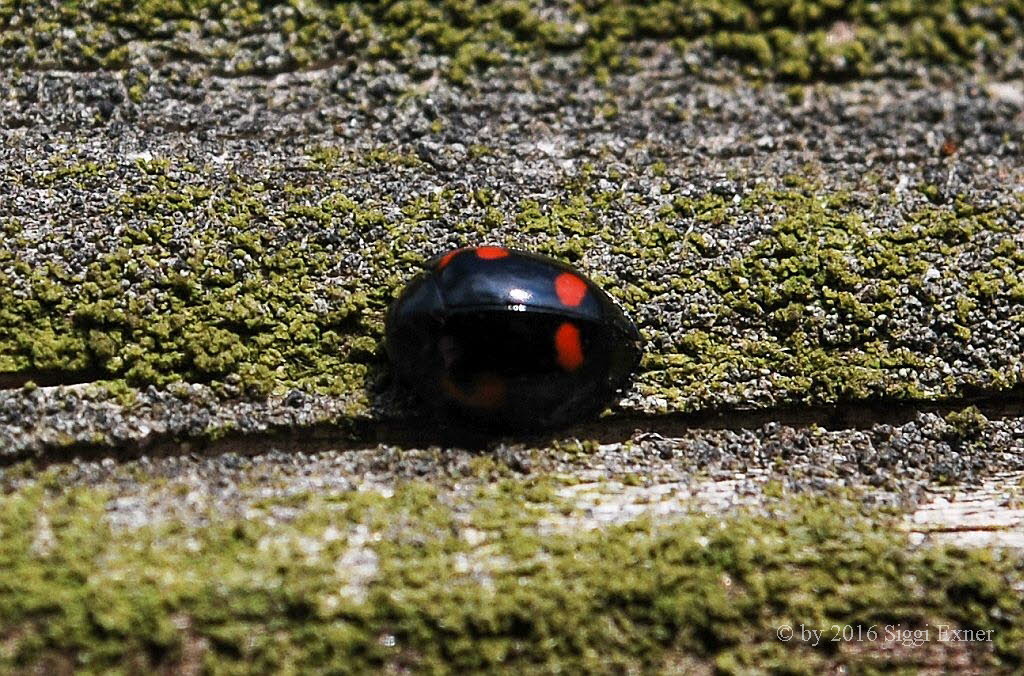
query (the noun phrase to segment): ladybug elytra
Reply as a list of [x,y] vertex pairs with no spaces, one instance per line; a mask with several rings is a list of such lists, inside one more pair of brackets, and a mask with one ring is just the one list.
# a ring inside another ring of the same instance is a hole
[[443,415],[453,415],[484,426],[518,430],[542,429],[570,424],[599,411],[616,391],[625,386],[640,357],[640,332],[605,292],[570,266],[541,255],[492,246],[456,249],[430,260],[427,271],[411,281],[391,307],[386,320],[386,348],[398,376]]

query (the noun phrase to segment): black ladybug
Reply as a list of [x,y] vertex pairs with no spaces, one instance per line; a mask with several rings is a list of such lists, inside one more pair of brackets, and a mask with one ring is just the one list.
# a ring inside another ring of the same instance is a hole
[[617,390],[624,387],[640,359],[640,333],[609,296],[572,267],[544,256],[492,246],[456,249],[431,260],[428,271],[414,279],[391,306],[386,321],[386,348],[397,375],[443,415],[452,415],[488,427],[524,431],[562,426],[597,413]]

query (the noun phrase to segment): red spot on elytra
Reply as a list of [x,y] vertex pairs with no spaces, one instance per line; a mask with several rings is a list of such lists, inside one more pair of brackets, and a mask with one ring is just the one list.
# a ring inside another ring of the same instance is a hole
[[442,257],[437,266],[438,270],[442,269],[450,263],[450,262],[455,256],[463,251],[463,249],[456,249],[447,253]]
[[487,246],[483,246],[476,249],[476,254],[480,259],[491,260],[503,258],[509,255],[509,251],[505,247]]
[[506,394],[506,384],[499,376],[485,373],[477,376],[468,389],[464,389],[455,384],[451,379],[446,377],[442,381],[443,388],[447,394],[460,403],[469,407],[483,409],[495,409],[501,406],[504,402]]
[[570,322],[564,322],[557,329],[555,335],[555,343],[557,360],[560,367],[566,371],[575,371],[583,364],[584,358],[579,328]]
[[565,305],[571,307],[576,307],[581,304],[587,292],[587,287],[585,282],[578,276],[568,272],[564,272],[556,277],[555,282],[555,287],[556,293],[560,301]]

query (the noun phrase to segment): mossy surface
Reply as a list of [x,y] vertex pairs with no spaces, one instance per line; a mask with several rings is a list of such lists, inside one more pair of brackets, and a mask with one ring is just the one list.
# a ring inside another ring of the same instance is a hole
[[0,1],[0,49],[8,66],[122,69],[136,63],[139,54],[154,50],[160,60],[185,59],[204,62],[227,74],[274,72],[311,66],[355,53],[364,59],[403,59],[427,53],[447,57],[446,75],[457,80],[513,55],[571,51],[579,53],[592,70],[601,76],[628,63],[622,46],[644,39],[673,40],[680,49],[709,48],[713,53],[733,55],[754,70],[795,80],[869,75],[888,55],[939,63],[1001,59],[1021,33],[1024,5],[1018,0],[976,0],[849,2],[830,0],[784,3],[761,0],[704,0],[641,2],[612,0],[559,4],[520,0],[479,3],[456,0],[399,0],[384,2],[280,2],[151,0],[139,4],[108,0],[48,3],[44,6],[20,0]]
[[1021,564],[1017,555],[908,545],[893,515],[870,512],[840,498],[780,501],[764,515],[739,512],[723,519],[696,516],[658,523],[644,519],[590,533],[557,526],[574,508],[557,497],[551,480],[505,480],[477,488],[470,510],[422,482],[399,483],[390,496],[369,492],[302,494],[264,502],[239,519],[211,513],[196,526],[173,520],[115,529],[108,521],[108,496],[95,489],[69,489],[53,493],[45,476],[0,497],[0,635],[4,636],[0,658],[4,670],[75,669],[87,672],[201,667],[215,674],[248,671],[363,672],[384,667],[434,672],[659,670],[681,661],[730,673],[754,667],[806,674],[843,663],[854,670],[916,665],[923,653],[880,640],[856,644],[777,641],[781,624],[828,630],[834,624],[877,628],[931,629],[935,642],[939,624],[990,631],[991,642],[955,646],[965,663],[1009,671],[1018,667],[1024,645]]
[[[232,374],[253,396],[267,395],[276,385],[299,384],[318,391],[359,397],[368,364],[377,353],[381,314],[403,268],[381,267],[373,272],[385,275],[387,284],[368,284],[351,273],[335,245],[348,233],[385,222],[383,214],[369,205],[362,208],[338,192],[309,205],[308,190],[288,183],[278,187],[273,199],[284,198],[287,203],[280,216],[268,217],[265,187],[237,175],[188,180],[198,169],[159,161],[138,163],[137,180],[107,211],[110,218],[130,225],[95,233],[97,254],[87,260],[76,260],[70,243],[64,242],[65,262],[50,261],[33,269],[23,260],[17,236],[6,240],[0,252],[5,299],[0,314],[0,371],[91,372],[136,386],[181,381],[222,383]],[[41,184],[59,191],[62,182],[83,174],[59,169],[40,178]],[[90,186],[102,183],[107,177],[101,170],[86,178]]]
[[[936,204],[919,198],[882,227],[868,215],[891,209],[886,193],[869,203],[841,193],[822,194],[812,181],[788,179],[755,188],[741,198],[662,196],[660,209],[594,175],[591,167],[565,177],[556,200],[511,202],[498,191],[445,189],[424,194],[393,191],[353,200],[358,187],[430,172],[413,157],[383,149],[355,158],[340,158],[337,149],[319,148],[309,154],[309,169],[274,169],[261,182],[218,168],[160,159],[117,169],[122,190],[102,206],[106,227],[92,228],[86,251],[73,235],[50,237],[51,255],[40,258],[32,229],[7,218],[0,257],[0,373],[87,375],[136,387],[180,381],[240,386],[252,397],[294,388],[346,398],[352,415],[364,414],[379,376],[387,372],[381,346],[385,308],[426,257],[449,246],[496,240],[577,263],[620,300],[641,326],[648,348],[636,390],[670,411],[733,403],[753,404],[746,387],[758,380],[776,401],[823,403],[882,396],[905,398],[956,396],[974,387],[996,391],[1018,384],[1020,356],[992,353],[985,367],[954,373],[946,364],[970,347],[973,329],[983,320],[1007,322],[1024,309],[1020,251],[1012,223],[1022,218],[1020,204],[980,210],[958,197]],[[61,158],[23,189],[75,192],[110,184],[114,169]],[[725,251],[714,234],[750,218],[764,224],[761,237]],[[586,265],[596,253],[614,260],[615,275]],[[945,327],[927,340],[916,333],[921,327]],[[934,284],[959,284],[954,297]],[[996,251],[985,266],[977,263],[982,251]]]
[[[883,396],[909,399],[955,396],[979,389],[999,390],[1017,385],[1020,369],[1018,358],[1005,354],[1006,361],[955,376],[943,364],[969,352],[975,321],[1012,319],[996,307],[998,298],[1015,308],[1024,298],[1015,228],[1024,211],[1020,205],[980,211],[959,198],[905,208],[899,222],[881,227],[866,215],[877,212],[878,204],[856,203],[845,193],[824,194],[812,183],[789,176],[783,189],[756,189],[742,200],[731,203],[717,196],[675,202],[660,213],[668,220],[636,232],[637,241],[651,247],[642,255],[651,259],[663,245],[696,252],[661,282],[636,291],[639,298],[661,298],[675,293],[712,302],[687,307],[692,329],[672,336],[655,331],[663,350],[648,356],[642,384],[677,406],[711,397],[722,386],[727,400],[743,392],[735,381],[767,379],[784,400],[818,403]],[[752,212],[773,225],[745,254],[717,258],[718,265],[706,266],[701,258],[717,251],[712,227],[682,235],[668,224],[681,216],[724,227]],[[988,265],[979,265],[976,254],[980,246],[992,246],[999,252]]]

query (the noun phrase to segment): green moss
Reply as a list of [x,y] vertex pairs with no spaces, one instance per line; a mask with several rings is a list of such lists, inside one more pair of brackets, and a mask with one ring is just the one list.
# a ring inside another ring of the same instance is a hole
[[[366,371],[377,358],[382,312],[406,268],[398,267],[391,283],[371,288],[360,287],[350,275],[327,281],[339,264],[326,250],[324,241],[293,234],[313,225],[340,238],[348,235],[347,226],[335,225],[340,218],[360,229],[384,223],[379,209],[360,206],[337,191],[324,195],[317,205],[305,203],[309,193],[286,188],[282,195],[290,202],[280,223],[267,227],[263,186],[235,177],[217,190],[182,178],[195,169],[160,159],[138,163],[136,180],[112,211],[111,218],[128,223],[114,247],[74,274],[58,263],[31,269],[21,258],[23,252],[18,237],[0,244],[0,368],[5,371],[95,372],[99,377],[135,386],[164,385],[174,381],[223,382],[230,376],[239,380],[244,394],[259,395],[294,384],[360,401]],[[47,185],[84,180],[105,181],[106,168],[73,164],[71,170],[59,169],[39,179]],[[209,222],[207,227],[195,226],[199,219]]]
[[[936,314],[924,277],[934,265],[942,277],[958,273],[957,260],[970,260],[982,240],[996,252],[989,265],[969,275],[966,289],[954,299],[956,324],[943,339],[966,350],[974,321],[993,312],[997,298],[1024,298],[1024,256],[1014,243],[1012,227],[1024,204],[986,212],[955,196],[907,210],[896,224],[878,229],[863,216],[885,205],[856,203],[844,193],[825,194],[802,177],[786,177],[781,188],[759,187],[737,201],[715,195],[675,196],[656,214],[637,217],[635,196],[599,181],[592,166],[554,186],[560,199],[512,204],[497,190],[441,191],[403,197],[354,198],[353,182],[431,170],[416,158],[385,147],[355,158],[326,146],[308,151],[308,166],[259,181],[163,158],[137,163],[117,182],[128,187],[108,215],[123,228],[86,266],[74,269],[59,259],[33,268],[24,257],[32,247],[19,223],[10,220],[0,251],[0,372],[85,374],[111,383],[120,399],[131,401],[125,388],[186,382],[210,383],[223,396],[261,396],[294,388],[338,396],[352,416],[366,413],[367,394],[384,362],[380,347],[385,309],[398,290],[438,246],[438,232],[457,233],[459,243],[493,242],[492,228],[515,222],[509,241],[580,265],[634,314],[645,304],[672,306],[675,297],[704,299],[701,307],[681,307],[682,331],[670,331],[671,317],[656,318],[641,327],[651,344],[637,386],[666,412],[732,400],[750,402],[746,385],[756,380],[767,384],[774,401],[822,403],[879,396],[913,398],[957,395],[975,386],[990,389],[1015,386],[1017,355],[1005,355],[996,373],[928,380],[924,374],[942,372],[937,358],[886,319],[905,312]],[[60,156],[25,185],[59,191],[73,184],[110,186],[114,169]],[[713,234],[742,218],[772,224],[762,238],[738,252],[722,252]],[[621,280],[585,265],[596,245],[641,267],[665,272]],[[350,267],[354,251],[363,263],[358,271]]]
[[432,672],[661,670],[684,654],[695,664],[735,673],[753,668],[812,673],[841,664],[856,671],[917,664],[914,650],[897,657],[882,640],[838,653],[834,644],[781,643],[774,637],[782,624],[826,630],[833,625],[926,627],[941,624],[992,631],[992,644],[964,646],[974,664],[1007,670],[1018,668],[1024,647],[1021,562],[1016,555],[944,547],[910,548],[894,517],[833,499],[791,500],[765,516],[739,512],[725,519],[697,516],[666,522],[636,521],[591,532],[564,528],[542,533],[538,526],[549,518],[573,518],[540,482],[504,481],[478,490],[472,513],[448,506],[435,488],[423,483],[399,484],[391,498],[362,492],[292,496],[288,521],[269,517],[280,504],[253,505],[244,520],[211,513],[195,526],[171,520],[115,532],[106,520],[108,496],[93,489],[52,492],[42,479],[0,495],[0,632],[5,637],[0,663],[4,670],[40,670],[57,663],[85,672],[196,668],[214,672],[265,671],[362,672],[398,668]]
[[[727,223],[744,212],[755,211],[774,221],[771,232],[748,252],[711,268],[691,253],[669,284],[677,290],[713,298],[710,310],[732,329],[722,334],[699,327],[673,337],[656,332],[655,339],[667,348],[646,357],[641,390],[666,399],[669,410],[716,396],[744,398],[743,383],[725,385],[738,374],[766,379],[789,400],[825,402],[881,396],[912,398],[955,395],[973,383],[920,378],[936,360],[901,332],[891,333],[886,320],[927,300],[924,279],[934,260],[954,261],[973,250],[975,237],[1011,240],[1006,228],[1021,214],[1013,210],[983,212],[958,203],[926,206],[908,213],[902,227],[881,230],[870,227],[844,194],[821,195],[795,178],[787,191],[756,189],[738,205],[729,205],[717,198],[677,199],[661,218]],[[1011,248],[1002,246],[992,266],[972,274],[968,294],[956,301],[963,322],[973,310],[985,311],[995,298],[1016,288],[1019,279]],[[672,241],[672,230],[656,227],[636,237],[632,256],[661,259],[661,249]],[[959,342],[966,351],[971,330],[959,325],[945,340]],[[1015,381],[1002,377],[995,385],[980,373],[977,386],[1010,387]],[[688,239],[699,253],[707,242]],[[745,332],[751,337],[734,341],[734,331]]]
[[961,410],[952,412],[945,416],[945,422],[951,426],[951,436],[958,440],[974,438],[989,425],[986,417],[981,413],[977,407],[972,406]]
[[[62,158],[58,156],[50,159],[56,168],[51,173],[45,174],[41,177],[42,182],[51,183],[70,178],[75,179],[86,179],[98,176],[114,168],[110,165],[102,167],[95,162],[71,163],[63,163]],[[87,183],[80,180],[71,182],[79,188]]]
[[[175,0],[154,0],[128,5],[110,0],[97,0],[86,5],[64,2],[42,8],[10,0],[0,3],[7,28],[0,33],[0,49],[18,66],[52,65],[112,69],[126,68],[131,60],[127,41],[145,42],[159,53],[209,62],[216,70],[238,75],[268,68],[238,55],[237,42],[269,34],[276,37],[262,44],[280,44],[274,71],[312,66],[336,58],[342,49],[371,59],[412,57],[424,52],[447,56],[446,76],[457,82],[515,55],[576,50],[600,82],[631,62],[625,53],[631,43],[649,39],[670,41],[685,50],[707,49],[736,57],[755,72],[796,79],[860,76],[871,72],[886,54],[939,63],[964,63],[980,56],[996,60],[1005,57],[1020,34],[1024,7],[1019,0],[944,0],[936,3],[888,0],[872,3],[845,3],[823,0],[786,4],[732,0],[694,0],[686,3],[603,0],[573,4],[559,20],[549,20],[542,6],[522,0],[474,3],[457,0],[393,0],[377,3],[342,2],[327,4],[310,2],[267,5],[242,1],[197,0],[184,4]],[[145,94],[145,81],[129,85],[130,97],[137,102]],[[337,44],[338,35],[346,36],[344,48]]]
[[139,73],[134,73],[126,76],[125,81],[127,88],[129,98],[132,102],[137,104],[141,103],[144,99],[149,87],[149,76]]

